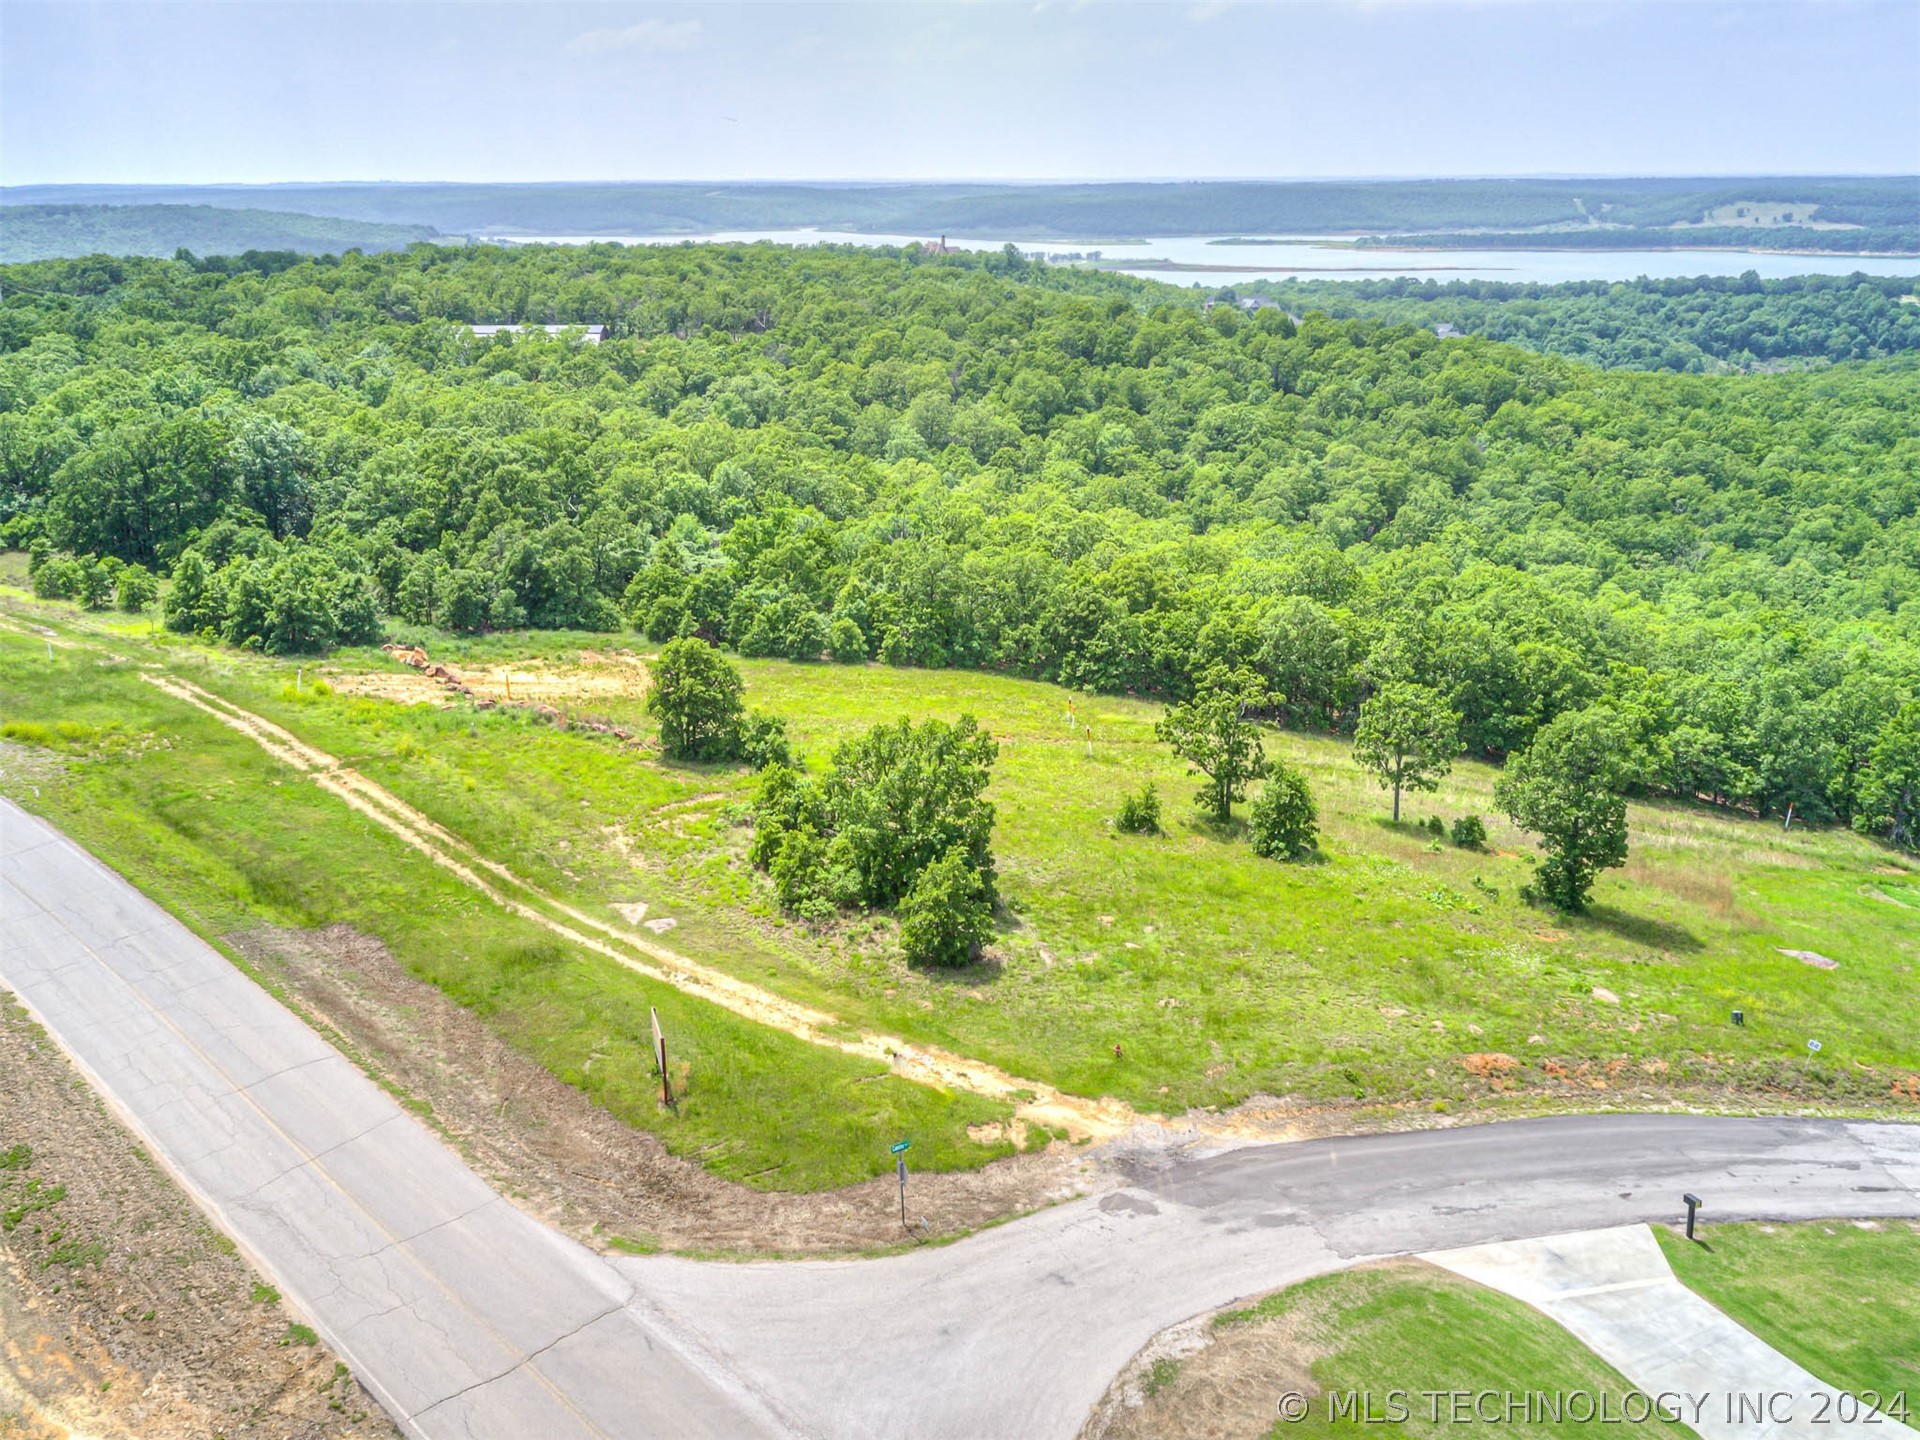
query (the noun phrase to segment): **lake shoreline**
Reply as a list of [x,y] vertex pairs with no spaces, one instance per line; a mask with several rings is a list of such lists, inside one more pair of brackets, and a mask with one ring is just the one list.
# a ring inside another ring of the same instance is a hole
[[[1405,273],[1401,266],[1267,266],[1143,260],[1113,262],[1081,262],[1078,267],[1109,273],[1132,273],[1144,271],[1174,273],[1228,273],[1362,275],[1397,275]],[[1511,270],[1518,267],[1492,267],[1481,265],[1438,265],[1425,268],[1435,272],[1483,272],[1489,269]]]
[[[1608,254],[1635,253],[1722,253],[1833,258],[1900,259],[1920,260],[1920,251],[1878,251],[1721,245],[1561,245],[1542,245],[1511,247],[1517,253],[1542,252]],[[1472,246],[1384,245],[1353,243],[1330,248],[1347,248],[1388,253],[1441,254],[1456,250],[1473,250]],[[1473,253],[1498,253],[1499,248]]]

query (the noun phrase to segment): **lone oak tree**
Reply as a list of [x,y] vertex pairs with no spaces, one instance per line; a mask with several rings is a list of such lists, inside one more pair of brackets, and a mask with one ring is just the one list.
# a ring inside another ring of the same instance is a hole
[[1624,794],[1631,743],[1622,721],[1610,711],[1597,707],[1563,714],[1541,729],[1528,749],[1510,760],[1495,786],[1495,800],[1516,824],[1539,835],[1547,857],[1537,870],[1537,890],[1552,903],[1571,914],[1583,911],[1592,885],[1600,869],[1622,867],[1627,856],[1628,834]]
[[701,639],[689,637],[666,644],[654,666],[647,710],[659,720],[663,749],[669,758],[707,762],[731,760],[739,754],[744,720],[741,677],[727,659]]
[[1408,682],[1394,682],[1384,685],[1361,706],[1353,747],[1354,760],[1377,776],[1382,787],[1393,792],[1393,821],[1400,822],[1402,790],[1431,791],[1450,770],[1452,758],[1460,752],[1459,716],[1435,689]]
[[1250,670],[1214,666],[1201,676],[1193,700],[1172,707],[1158,722],[1155,734],[1193,767],[1190,772],[1205,775],[1208,783],[1196,793],[1196,803],[1223,824],[1231,818],[1231,804],[1245,799],[1248,783],[1267,774],[1268,766],[1255,725],[1247,718],[1247,710],[1269,703],[1270,696],[1259,676]]

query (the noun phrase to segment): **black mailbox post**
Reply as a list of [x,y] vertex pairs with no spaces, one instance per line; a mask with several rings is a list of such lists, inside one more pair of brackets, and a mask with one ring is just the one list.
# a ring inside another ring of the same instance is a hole
[[1683,1195],[1683,1200],[1687,1207],[1687,1213],[1686,1238],[1691,1241],[1695,1238],[1695,1228],[1696,1212],[1703,1202],[1699,1197],[1689,1192]]

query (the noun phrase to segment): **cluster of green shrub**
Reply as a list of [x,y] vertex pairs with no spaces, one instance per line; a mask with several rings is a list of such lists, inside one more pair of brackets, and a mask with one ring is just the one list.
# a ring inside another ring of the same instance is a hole
[[[1558,716],[1601,706],[1621,720],[1631,791],[1842,823],[1912,843],[1920,673],[1920,371],[1911,355],[1783,375],[1689,376],[1608,371],[1479,340],[1441,342],[1427,328],[1215,307],[1172,287],[991,256],[737,246],[432,249],[221,272],[181,261],[101,259],[10,267],[0,308],[0,538],[172,572],[170,622],[290,649],[364,633],[362,606],[451,629],[635,625],[660,642],[687,635],[757,654],[989,669],[1186,703],[1213,669],[1259,677],[1266,721],[1347,731],[1383,685],[1417,683],[1441,695],[1469,751],[1495,760],[1523,750]],[[477,340],[462,321],[604,322],[606,344],[531,335]]]
[[782,908],[806,920],[824,921],[849,908],[897,911],[902,948],[911,963],[952,966],[966,963],[990,935],[996,895],[991,840],[995,809],[983,798],[998,748],[969,715],[951,725],[935,720],[916,727],[904,718],[840,745],[824,775],[804,774],[788,745],[782,719],[745,711],[741,676],[722,654],[696,636],[668,642],[653,666],[648,708],[659,721],[662,749],[670,759],[712,763],[743,761],[763,772],[752,808],[751,864],[769,875]]
[[143,612],[159,595],[159,579],[142,564],[125,562],[116,556],[80,556],[54,551],[46,540],[36,540],[29,551],[29,575],[34,594],[41,599],[75,600],[92,610],[103,610],[115,604],[128,613]]
[[745,710],[744,685],[738,672],[711,646],[694,636],[667,644],[652,665],[647,707],[659,722],[662,748],[668,759],[706,763],[747,762],[755,771],[794,763],[782,718]]
[[1746,275],[1541,284],[1473,280],[1437,281],[1404,278],[1361,281],[1285,280],[1218,292],[1225,298],[1264,293],[1297,315],[1316,309],[1334,317],[1437,326],[1605,366],[1683,372],[1746,370],[1880,358],[1920,350],[1920,304],[1911,303],[1920,281],[1913,277],[1807,275],[1765,281],[1750,271]]
[[220,521],[178,556],[163,603],[166,626],[176,631],[218,637],[226,642],[275,654],[311,652],[339,645],[375,644],[383,633],[378,596],[359,557],[349,550],[275,539],[259,530]]
[[991,839],[995,808],[983,797],[999,747],[969,715],[955,722],[928,721],[916,727],[906,720],[880,725],[837,748],[827,773],[813,777],[781,765],[766,770],[755,801],[750,861],[770,874],[782,906],[804,918],[825,920],[844,908],[898,909],[902,947],[910,962],[950,966],[965,963],[989,937],[996,894]]

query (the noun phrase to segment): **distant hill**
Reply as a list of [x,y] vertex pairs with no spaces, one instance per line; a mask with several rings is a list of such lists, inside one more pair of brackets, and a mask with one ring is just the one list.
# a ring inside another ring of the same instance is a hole
[[509,184],[366,183],[245,186],[26,186],[0,190],[0,205],[97,204],[259,207],[387,224],[430,225],[449,235],[696,235],[720,230],[813,227],[873,233],[1107,239],[1159,236],[1520,231],[1591,233],[1609,227],[1676,227],[1667,243],[1699,245],[1729,226],[1760,224],[1806,236],[1806,248],[1831,248],[1845,231],[1821,226],[1920,227],[1920,177],[1746,177],[1710,178],[1127,183]]
[[0,207],[0,262],[10,263],[93,254],[171,256],[184,247],[198,255],[234,255],[249,251],[291,251],[307,254],[390,250],[439,236],[431,225],[391,224],[303,213],[218,207],[205,204],[25,204]]

